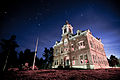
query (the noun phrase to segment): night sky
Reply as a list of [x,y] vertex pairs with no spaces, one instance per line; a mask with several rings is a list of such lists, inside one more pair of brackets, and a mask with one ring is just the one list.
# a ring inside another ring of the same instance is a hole
[[37,37],[39,38],[38,50],[37,57],[41,57],[44,50],[44,47],[50,48],[51,47],[55,44],[55,41],[57,41],[61,40],[62,29],[61,29],[67,19],[72,26],[73,26],[74,34],[75,34],[78,29],[83,30],[85,30],[90,29],[90,30],[95,37],[98,37],[102,39],[102,43],[104,44],[105,51],[108,58],[111,54],[112,54],[120,58],[120,8],[120,3],[116,0],[0,0],[0,39],[4,39],[2,38],[8,39],[12,36],[10,35],[16,35],[16,40],[20,47],[17,50],[18,52],[23,51],[27,48],[33,50],[34,52],[35,48]]

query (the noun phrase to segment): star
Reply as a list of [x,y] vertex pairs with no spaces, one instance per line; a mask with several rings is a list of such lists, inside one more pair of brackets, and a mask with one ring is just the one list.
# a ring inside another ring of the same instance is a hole
[[82,12],[81,15],[82,16],[83,16]]
[[40,26],[40,23],[37,25]]
[[7,14],[7,11],[5,11],[4,14]]

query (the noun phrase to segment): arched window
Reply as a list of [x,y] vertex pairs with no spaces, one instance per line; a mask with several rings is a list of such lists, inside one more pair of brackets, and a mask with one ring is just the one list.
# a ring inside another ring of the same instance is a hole
[[68,32],[67,31],[66,27],[64,30],[64,33]]

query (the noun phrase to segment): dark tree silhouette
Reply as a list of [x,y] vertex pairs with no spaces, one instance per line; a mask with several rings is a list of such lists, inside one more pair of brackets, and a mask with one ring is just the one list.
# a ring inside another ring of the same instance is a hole
[[43,55],[44,59],[45,57],[44,62],[44,68],[48,68],[46,69],[51,68],[52,68],[53,56],[53,48],[51,46],[50,50],[46,48],[45,49]]
[[113,55],[111,55],[110,58],[111,59],[107,59],[109,63],[109,66],[114,67],[114,66],[118,66],[119,65],[119,61],[118,58]]
[[49,53],[49,49],[45,48],[43,55],[44,59],[45,57],[44,62],[44,68],[47,68],[48,66],[48,59]]
[[110,66],[113,66],[111,67],[116,66],[119,64],[118,58],[113,55],[111,55],[110,58]]
[[41,57],[39,61],[39,66],[37,66],[41,69],[44,69],[44,61],[42,57]]
[[9,40],[3,39],[1,40],[0,45],[2,49],[2,53],[0,55],[0,60],[1,66],[0,64],[2,70],[3,69],[4,71],[5,67],[7,69],[10,67],[16,67],[18,59],[17,61],[17,53],[15,49],[20,46],[16,43],[16,36],[14,35],[13,34]]
[[48,68],[52,68],[53,58],[53,48],[51,47],[49,51],[49,57],[48,64],[49,62]]
[[[29,63],[29,66],[32,66],[33,64],[34,56],[35,52],[31,52],[31,50],[30,49],[26,49],[23,54],[22,50],[19,54],[19,65],[25,65],[25,63]],[[36,59],[35,65],[38,66],[39,66],[39,58],[37,56]]]
[[19,64],[21,64],[19,65],[24,64],[24,55],[23,51],[20,51],[19,56]]

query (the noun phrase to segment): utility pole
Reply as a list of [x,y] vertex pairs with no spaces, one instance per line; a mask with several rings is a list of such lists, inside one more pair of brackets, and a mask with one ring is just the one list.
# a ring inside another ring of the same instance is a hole
[[7,57],[5,61],[5,64],[3,68],[3,73],[5,69],[8,61],[9,52],[8,50],[8,54]]
[[35,64],[36,55],[37,51],[38,43],[38,37],[37,40],[36,45],[34,58],[32,70],[34,70]]

